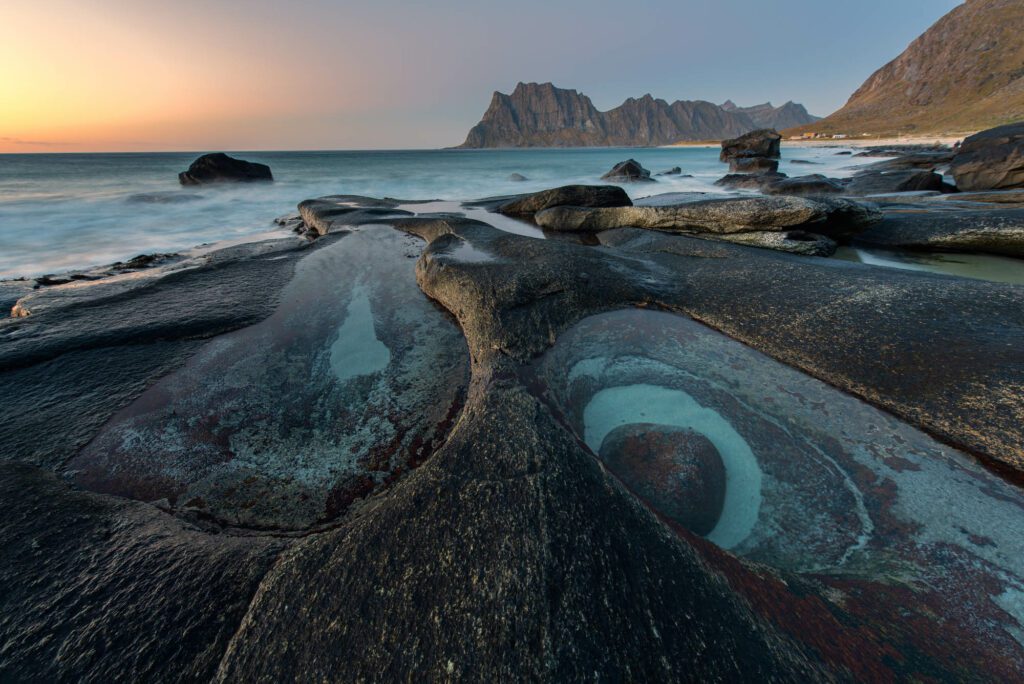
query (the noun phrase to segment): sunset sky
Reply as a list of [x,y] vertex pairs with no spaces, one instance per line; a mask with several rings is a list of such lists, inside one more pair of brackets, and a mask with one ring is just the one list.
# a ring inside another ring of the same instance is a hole
[[663,99],[733,100],[742,105],[794,99],[821,116],[835,110],[868,75],[959,2],[952,0],[862,0],[856,3],[819,0],[677,0],[658,2],[523,0],[507,2],[449,0],[421,3],[376,0],[271,2],[267,0],[6,0],[0,9],[0,152],[408,148],[454,146],[480,117],[494,90],[510,91],[517,81],[547,81],[587,93],[602,110],[648,92]]

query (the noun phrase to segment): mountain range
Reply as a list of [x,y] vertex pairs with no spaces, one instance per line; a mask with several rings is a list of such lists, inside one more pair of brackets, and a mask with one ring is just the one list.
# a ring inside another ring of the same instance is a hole
[[1020,0],[968,0],[947,14],[913,42],[902,54],[872,74],[841,109],[812,126],[802,126],[786,134],[808,132],[884,135],[907,134],[962,134],[1024,119],[1024,2]]
[[553,84],[519,83],[510,94],[495,92],[482,120],[470,130],[461,148],[623,146],[661,146],[684,141],[711,140],[737,136],[758,128],[783,128],[818,121],[801,105],[789,101],[781,107],[773,107],[770,103],[742,108],[729,101],[720,106],[706,101],[678,101],[671,103],[646,95],[640,98],[629,98],[622,105],[604,112],[598,110],[589,97],[575,90],[557,88]]

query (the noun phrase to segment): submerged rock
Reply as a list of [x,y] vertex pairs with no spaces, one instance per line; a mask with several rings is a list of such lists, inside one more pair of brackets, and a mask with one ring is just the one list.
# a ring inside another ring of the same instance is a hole
[[721,516],[726,488],[726,475],[721,457],[710,440],[693,430],[655,424],[631,423],[612,430],[602,441],[599,455],[612,472],[630,489],[660,512],[697,534],[706,535],[712,531]]
[[610,171],[601,176],[601,180],[617,182],[656,182],[651,177],[651,172],[645,168],[632,158],[625,161],[617,163]]
[[1024,123],[1014,123],[983,131],[965,139],[961,145],[952,161],[950,172],[955,178],[957,187],[962,191],[974,191],[1024,188]]
[[497,203],[495,211],[504,215],[528,217],[547,208],[558,206],[603,207],[631,206],[632,202],[626,192],[618,186],[605,185],[601,186],[579,185],[568,185],[517,197],[512,200]]
[[662,176],[681,175],[682,173],[681,167],[676,166],[664,171],[658,173],[655,175]]
[[273,177],[270,168],[266,165],[233,158],[223,153],[213,153],[201,156],[192,163],[187,171],[179,173],[179,180],[182,185],[194,185],[225,181],[237,182],[272,181]]
[[511,182],[523,182],[529,180],[526,176],[518,173],[513,173],[508,176],[507,180]]

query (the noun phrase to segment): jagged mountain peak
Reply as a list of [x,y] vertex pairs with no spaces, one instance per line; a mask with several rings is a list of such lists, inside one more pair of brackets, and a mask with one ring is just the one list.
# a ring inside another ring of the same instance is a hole
[[[649,93],[625,100],[622,105],[605,112],[597,110],[589,97],[573,89],[560,88],[551,83],[529,83],[519,82],[510,95],[496,92],[484,117],[469,133],[462,147],[593,146],[657,146],[688,140],[705,140],[736,136],[759,127],[777,127],[776,122],[759,115],[755,117],[730,102],[734,110],[702,100],[668,102]],[[814,119],[801,107],[795,114],[787,109],[784,125],[793,125],[792,120],[803,123]],[[767,104],[769,118],[777,111]]]

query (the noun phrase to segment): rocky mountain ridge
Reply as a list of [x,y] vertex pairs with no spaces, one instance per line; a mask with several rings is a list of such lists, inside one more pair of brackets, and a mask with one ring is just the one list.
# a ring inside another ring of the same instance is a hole
[[672,103],[646,95],[640,98],[629,98],[622,105],[604,112],[597,109],[589,97],[575,90],[559,88],[550,83],[519,83],[511,94],[495,92],[482,120],[471,129],[461,148],[615,146],[658,146],[684,141],[707,140],[734,137],[765,125],[757,123],[767,117],[784,117],[784,125],[795,125],[794,121],[809,122],[814,120],[801,105],[790,103],[776,109],[769,104],[747,109],[756,110],[753,116],[745,109],[737,108],[733,111],[707,101],[677,101]]

